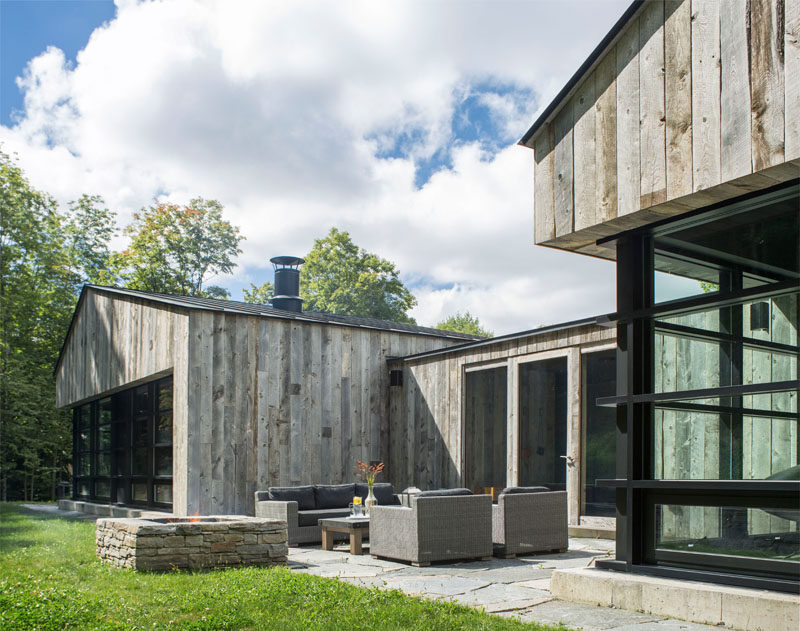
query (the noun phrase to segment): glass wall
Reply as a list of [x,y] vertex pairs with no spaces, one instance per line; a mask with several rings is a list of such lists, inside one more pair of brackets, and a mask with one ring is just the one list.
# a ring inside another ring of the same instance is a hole
[[547,486],[552,489],[562,490],[566,489],[566,461],[561,457],[567,454],[567,357],[561,357],[552,359],[519,364],[519,408],[520,420],[519,481],[521,486]]
[[618,542],[618,558],[637,565],[671,566],[684,572],[713,571],[707,578],[776,589],[796,589],[800,568],[800,437],[798,415],[800,349],[798,342],[800,303],[800,188],[796,183],[618,238],[618,347],[623,364],[615,403],[619,408],[623,444],[631,445],[616,470],[633,472],[618,488],[624,527],[634,538]]
[[616,350],[610,350],[582,355],[583,439],[582,451],[583,457],[583,502],[581,514],[588,516],[614,517],[616,513],[615,494],[614,489],[596,485],[597,479],[614,479],[616,470],[616,411],[612,408],[596,406],[597,398],[614,396],[616,392]]
[[497,368],[467,372],[465,376],[465,404],[464,443],[465,447],[464,480],[466,487],[475,490],[493,488],[503,488],[506,484],[507,462],[507,367]]
[[168,377],[79,406],[74,409],[74,450],[75,498],[93,501],[170,507],[172,502],[172,378]]

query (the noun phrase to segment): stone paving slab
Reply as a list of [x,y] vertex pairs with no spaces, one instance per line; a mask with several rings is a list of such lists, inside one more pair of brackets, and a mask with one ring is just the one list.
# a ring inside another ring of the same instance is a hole
[[319,546],[291,548],[289,555],[290,565],[295,561],[301,572],[335,578],[364,588],[397,589],[406,594],[462,604],[504,616],[512,616],[524,621],[534,621],[589,631],[706,631],[719,628],[624,610],[556,600],[550,594],[550,578],[554,570],[592,566],[595,559],[613,555],[613,540],[570,539],[570,549],[563,553],[533,555],[511,559],[494,558],[488,561],[469,561],[418,568],[405,563],[373,558],[368,555],[350,556],[347,546],[339,546],[332,551],[322,551]]
[[586,631],[602,631],[612,629],[617,630],[625,625],[638,625],[642,623],[659,621],[661,617],[616,609],[606,608],[565,601],[551,600],[547,602],[523,611],[499,614],[517,618],[527,622],[540,622],[554,625],[560,623],[570,628],[580,628]]

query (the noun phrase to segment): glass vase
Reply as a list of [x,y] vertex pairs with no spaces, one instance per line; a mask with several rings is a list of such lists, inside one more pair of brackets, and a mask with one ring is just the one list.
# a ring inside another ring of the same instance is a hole
[[369,516],[370,514],[371,507],[378,504],[377,500],[374,495],[372,485],[369,485],[368,489],[369,489],[368,495],[364,501],[364,504],[366,516]]

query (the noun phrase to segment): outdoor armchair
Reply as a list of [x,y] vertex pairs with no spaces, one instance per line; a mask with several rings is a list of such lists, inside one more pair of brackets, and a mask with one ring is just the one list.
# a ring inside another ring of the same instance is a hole
[[370,553],[375,556],[401,560],[420,566],[428,565],[432,562],[476,558],[490,558],[492,553],[491,528],[491,497],[487,495],[435,495],[430,490],[413,497],[411,507],[377,506],[372,508],[370,514]]
[[567,491],[551,491],[544,487],[513,487],[504,490],[498,497],[498,503],[492,507],[492,536],[496,554],[507,558],[522,554],[545,551],[562,551],[568,549],[567,498]]

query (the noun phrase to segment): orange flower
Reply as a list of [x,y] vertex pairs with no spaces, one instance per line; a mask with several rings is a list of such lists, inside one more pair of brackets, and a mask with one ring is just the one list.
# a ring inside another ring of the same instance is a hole
[[375,478],[378,474],[382,472],[384,468],[384,463],[381,462],[374,465],[370,465],[360,460],[358,460],[354,468],[362,473],[370,487],[374,484]]

